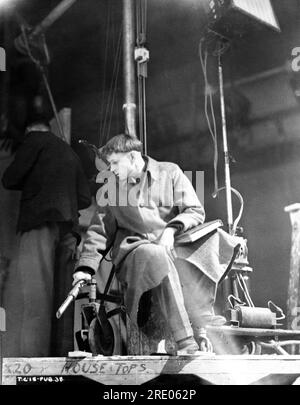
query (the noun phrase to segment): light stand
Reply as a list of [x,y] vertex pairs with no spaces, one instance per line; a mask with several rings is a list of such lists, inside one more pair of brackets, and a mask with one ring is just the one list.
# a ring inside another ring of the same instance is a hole
[[[218,74],[219,86],[220,102],[221,118],[223,143],[224,163],[225,187],[218,189],[214,196],[215,198],[219,192],[225,188],[226,196],[226,203],[227,221],[228,233],[233,236],[237,236],[237,225],[243,210],[243,199],[239,192],[231,187],[230,166],[230,156],[228,148],[228,142],[226,116],[223,73],[222,56],[229,46],[229,39],[209,29],[209,34],[213,35],[217,42],[217,45],[213,54],[218,57]],[[240,237],[241,247],[237,256],[233,263],[230,273],[224,280],[223,293],[225,300],[232,295],[239,299],[239,285],[246,293],[245,298],[249,306],[254,306],[249,293],[249,275],[253,271],[248,262],[248,250],[246,244],[247,241],[242,237]],[[241,210],[237,219],[233,222],[232,191],[236,194],[240,201],[241,205]]]
[[219,38],[218,61],[218,69],[219,83],[220,99],[221,113],[222,131],[223,141],[224,159],[225,181],[226,200],[227,218],[228,231],[231,236],[234,232],[233,227],[233,216],[231,188],[230,167],[230,160],[228,148],[227,133],[226,121],[225,102],[224,91],[223,70],[221,57],[222,51],[222,44],[223,40]]

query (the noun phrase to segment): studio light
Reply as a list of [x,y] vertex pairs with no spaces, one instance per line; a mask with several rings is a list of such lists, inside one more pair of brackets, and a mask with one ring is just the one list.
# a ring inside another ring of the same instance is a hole
[[232,0],[232,6],[237,9],[238,9],[242,12],[247,14],[257,19],[261,22],[277,30],[280,30],[278,22],[276,17],[270,0]]
[[276,31],[280,31],[280,28],[270,0],[201,0],[201,6],[207,17],[207,26],[211,29],[226,37],[233,37],[247,33],[253,28],[258,28],[263,25]]
[[10,9],[10,8],[14,7],[19,0],[0,0],[0,10],[6,9]]
[[0,6],[5,5],[11,5],[17,2],[15,1],[17,0],[0,0]]

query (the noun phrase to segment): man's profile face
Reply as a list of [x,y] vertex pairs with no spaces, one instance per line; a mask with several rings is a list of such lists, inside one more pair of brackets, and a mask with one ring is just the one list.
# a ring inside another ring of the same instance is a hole
[[134,169],[133,160],[133,156],[129,153],[131,152],[125,153],[114,153],[113,151],[113,153],[107,156],[106,159],[109,164],[109,170],[115,174],[120,180],[125,180],[133,174]]

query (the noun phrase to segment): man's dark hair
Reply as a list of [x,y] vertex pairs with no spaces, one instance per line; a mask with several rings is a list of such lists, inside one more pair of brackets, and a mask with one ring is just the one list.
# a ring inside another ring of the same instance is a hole
[[44,96],[37,94],[36,94],[31,101],[28,107],[26,123],[26,127],[27,126],[35,124],[43,124],[49,126],[49,122],[51,119],[53,114],[48,101],[47,100]]
[[106,158],[108,156],[113,153],[125,153],[129,152],[134,151],[142,152],[142,143],[136,138],[132,138],[131,136],[124,134],[119,134],[110,139],[100,150],[100,154]]

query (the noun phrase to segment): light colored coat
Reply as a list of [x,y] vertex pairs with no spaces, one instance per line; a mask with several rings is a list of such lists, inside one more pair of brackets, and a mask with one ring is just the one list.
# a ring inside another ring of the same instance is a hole
[[[205,212],[190,181],[176,164],[167,162],[158,162],[149,157],[144,157],[146,161],[146,168],[139,183],[134,184],[130,183],[123,187],[111,178],[101,188],[97,198],[98,207],[92,219],[77,267],[86,265],[96,271],[105,252],[112,246],[112,260],[118,271],[118,278],[124,283],[130,286],[130,291],[134,291],[135,297],[127,297],[130,302],[137,302],[142,293],[158,285],[169,270],[167,266],[160,266],[156,268],[143,269],[144,275],[140,277],[141,268],[137,266],[132,254],[136,248],[142,244],[156,243],[165,228],[171,226],[178,228],[177,233],[185,232],[205,221]],[[234,248],[237,244],[236,239],[220,229],[207,236],[191,244],[175,247],[178,257],[186,260],[195,266],[214,282],[218,283],[226,271],[233,255]],[[127,195],[130,203],[121,205]],[[139,280],[136,286],[131,286],[135,281]],[[129,313],[132,305],[128,301]],[[106,201],[107,205],[103,206]]]
[[[99,205],[92,219],[84,245],[79,264],[87,266],[97,271],[103,253],[113,242],[113,251],[112,255],[114,264],[118,265],[130,251],[136,247],[139,243],[145,241],[156,242],[166,226],[175,225],[181,233],[193,227],[204,222],[205,216],[204,210],[193,188],[192,184],[176,164],[167,162],[158,162],[151,158],[147,157],[147,167],[141,178],[140,184],[128,184],[129,204],[121,206],[115,202],[115,196],[119,196],[121,191],[123,197],[126,193],[116,182],[110,181],[100,189],[97,199],[98,204],[103,205],[105,201],[104,194],[108,193],[107,204],[104,208]],[[108,192],[112,185],[116,187],[116,192]]]

